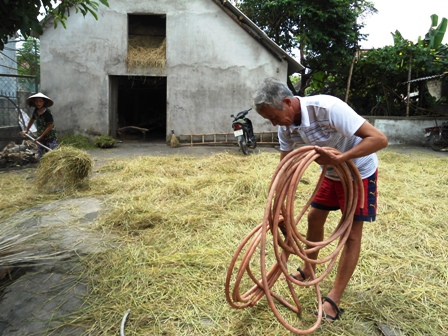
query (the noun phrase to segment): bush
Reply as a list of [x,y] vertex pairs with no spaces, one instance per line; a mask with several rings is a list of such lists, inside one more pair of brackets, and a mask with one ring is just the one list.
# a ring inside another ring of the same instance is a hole
[[111,148],[115,145],[116,141],[115,139],[110,136],[100,136],[96,138],[94,142],[95,146],[99,147],[100,148]]

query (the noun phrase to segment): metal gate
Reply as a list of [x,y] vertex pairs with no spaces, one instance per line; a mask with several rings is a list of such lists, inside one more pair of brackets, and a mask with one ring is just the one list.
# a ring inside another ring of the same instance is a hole
[[30,39],[28,40],[10,40],[0,52],[0,130],[6,127],[17,126],[18,122],[18,116],[17,107],[23,111],[28,112],[28,108],[25,102],[26,98],[30,95],[39,91],[39,44],[37,39]]

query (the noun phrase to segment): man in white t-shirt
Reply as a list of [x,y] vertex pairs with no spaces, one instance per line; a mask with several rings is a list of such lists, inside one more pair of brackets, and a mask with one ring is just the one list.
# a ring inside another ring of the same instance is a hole
[[[273,125],[278,126],[278,134],[281,154],[280,161],[293,150],[296,144],[303,145],[314,145],[316,152],[321,156],[315,161],[321,165],[336,165],[346,161],[351,160],[357,167],[363,180],[365,201],[364,206],[356,211],[351,231],[340,258],[337,273],[333,287],[324,300],[323,308],[326,319],[330,321],[338,319],[343,311],[339,306],[342,295],[357,265],[360,252],[363,225],[364,221],[374,222],[376,215],[377,183],[378,160],[375,153],[388,145],[387,137],[355,112],[351,107],[341,100],[335,97],[326,95],[320,95],[305,97],[295,97],[285,84],[269,77],[261,85],[254,96],[254,103],[256,111],[264,118],[270,120]],[[333,170],[329,169],[322,185],[314,199],[308,214],[308,222],[307,241],[322,241],[324,234],[324,227],[329,211],[344,209],[344,193],[337,175]],[[315,264],[306,263],[303,269],[299,267],[293,276],[297,279],[302,281],[308,279],[311,273],[310,267],[315,268]],[[339,154],[326,150],[321,147],[331,147],[337,149]],[[315,253],[308,256],[315,260],[318,255]]]

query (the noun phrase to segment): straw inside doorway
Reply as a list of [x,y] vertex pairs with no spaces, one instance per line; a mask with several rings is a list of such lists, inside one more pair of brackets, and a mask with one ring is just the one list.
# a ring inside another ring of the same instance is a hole
[[163,68],[166,64],[166,37],[144,36],[131,36],[129,40],[129,47],[126,62],[128,69],[134,69],[142,67],[150,67]]

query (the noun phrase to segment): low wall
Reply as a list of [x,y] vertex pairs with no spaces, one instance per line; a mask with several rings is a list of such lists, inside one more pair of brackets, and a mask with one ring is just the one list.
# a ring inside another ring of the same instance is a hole
[[0,152],[9,142],[14,141],[21,141],[25,139],[25,138],[20,135],[19,134],[21,130],[19,126],[3,126],[5,127],[0,127]]
[[424,129],[425,128],[441,124],[448,121],[447,117],[392,117],[380,117],[364,116],[369,122],[385,134],[388,138],[390,145],[404,144],[409,145],[421,145],[425,144]]
[[[364,116],[369,122],[385,134],[388,138],[390,145],[402,144],[411,145],[421,145],[425,144],[424,132],[424,128],[442,124],[442,122],[448,122],[448,117],[439,118],[429,117],[409,117],[405,118],[401,117],[380,117]],[[0,150],[4,148],[9,141],[14,140],[24,140],[19,134],[20,130],[19,126],[12,126],[10,127],[0,127]]]

